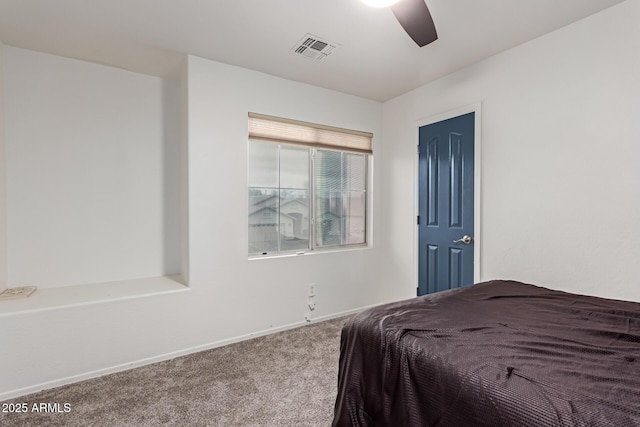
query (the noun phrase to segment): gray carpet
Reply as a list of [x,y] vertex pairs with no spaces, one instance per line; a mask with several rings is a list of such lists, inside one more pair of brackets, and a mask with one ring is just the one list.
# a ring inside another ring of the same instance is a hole
[[0,412],[0,426],[195,426],[329,426],[332,419],[337,380],[340,330],[347,318],[338,318],[170,360],[17,398],[2,403],[27,403],[30,411],[35,403],[59,403],[61,412],[65,403],[70,404],[70,412],[44,414],[35,412],[23,414]]

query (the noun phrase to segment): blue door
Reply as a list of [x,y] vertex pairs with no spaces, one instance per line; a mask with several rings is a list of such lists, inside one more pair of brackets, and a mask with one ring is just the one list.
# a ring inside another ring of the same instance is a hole
[[475,112],[421,127],[419,133],[419,272],[418,294],[422,295],[472,284],[474,279],[474,218],[474,128]]

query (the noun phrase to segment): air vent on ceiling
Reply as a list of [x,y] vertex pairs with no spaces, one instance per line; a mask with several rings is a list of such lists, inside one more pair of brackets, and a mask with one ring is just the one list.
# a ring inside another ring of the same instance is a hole
[[306,34],[290,51],[291,53],[302,56],[306,58],[319,61],[325,58],[335,49],[340,46],[337,44],[310,34]]

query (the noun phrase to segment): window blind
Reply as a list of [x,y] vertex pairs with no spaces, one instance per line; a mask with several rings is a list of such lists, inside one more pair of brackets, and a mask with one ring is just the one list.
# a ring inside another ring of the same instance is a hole
[[361,153],[372,154],[372,133],[357,131],[288,119],[254,113],[249,113],[249,138],[269,141],[295,144],[315,147],[341,150]]

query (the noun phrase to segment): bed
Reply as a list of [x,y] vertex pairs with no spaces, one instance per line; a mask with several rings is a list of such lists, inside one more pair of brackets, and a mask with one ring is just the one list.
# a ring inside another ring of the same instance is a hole
[[606,299],[562,292],[512,281],[492,281],[377,307],[363,312],[350,319],[342,330],[338,385],[333,426],[626,426],[640,426],[640,303]]

